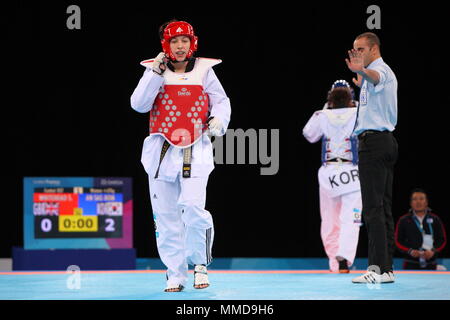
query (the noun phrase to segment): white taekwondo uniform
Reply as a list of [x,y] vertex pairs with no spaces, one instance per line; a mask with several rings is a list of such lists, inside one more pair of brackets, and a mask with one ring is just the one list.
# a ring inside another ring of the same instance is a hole
[[[361,212],[362,208],[357,161],[357,139],[352,133],[356,118],[356,108],[338,108],[316,111],[303,129],[303,135],[309,142],[314,143],[322,139],[322,165],[319,170],[318,174],[320,194],[321,232],[322,241],[329,260],[330,271],[337,271],[340,267],[335,257],[340,256],[347,260],[350,267],[353,263],[356,252],[361,221]],[[343,159],[334,163],[333,159]]]
[[[142,113],[150,111],[150,135],[144,140],[141,161],[149,177],[150,194],[154,220],[158,251],[163,262],[167,267],[167,286],[185,285],[188,275],[188,264],[194,265],[201,264],[208,265],[212,259],[211,253],[214,235],[212,215],[205,208],[207,179],[214,167],[213,148],[209,137],[204,131],[192,145],[191,174],[188,179],[182,176],[183,158],[183,149],[171,143],[160,164],[161,151],[164,141],[169,139],[162,135],[168,127],[176,127],[183,117],[194,117],[194,112],[179,112],[184,108],[175,109],[175,101],[181,97],[168,97],[167,101],[162,100],[169,85],[180,87],[179,95],[190,95],[191,91],[203,97],[196,97],[195,105],[190,102],[188,108],[208,108],[207,116],[216,117],[222,121],[222,132],[218,135],[224,135],[228,126],[231,112],[230,101],[211,67],[222,61],[216,59],[196,58],[192,71],[181,73],[176,73],[167,68],[161,77],[152,71],[153,59],[140,62],[146,69],[131,97],[131,105],[134,110]],[[171,114],[164,119],[157,119],[163,106],[169,109]],[[155,123],[160,123],[164,122],[164,128],[156,128]],[[160,163],[157,178],[155,176]]]

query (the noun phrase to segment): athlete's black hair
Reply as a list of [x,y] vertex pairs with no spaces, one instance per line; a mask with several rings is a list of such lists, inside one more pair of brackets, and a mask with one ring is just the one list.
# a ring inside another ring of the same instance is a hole
[[343,87],[339,87],[330,91],[327,101],[330,109],[335,108],[340,108],[351,107],[352,97],[350,89]]

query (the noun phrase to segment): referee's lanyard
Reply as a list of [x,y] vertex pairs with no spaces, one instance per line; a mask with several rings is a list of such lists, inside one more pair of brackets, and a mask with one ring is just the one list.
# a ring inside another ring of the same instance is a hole
[[[431,222],[428,221],[429,218],[427,218],[427,222],[429,227],[430,234],[426,234],[424,228],[423,230],[423,226],[419,221],[419,219],[415,216],[413,216],[414,222],[415,220],[416,225],[421,232],[423,237],[423,247],[427,246],[429,248],[423,248],[429,250],[434,246],[432,245],[433,239],[433,230]],[[426,218],[425,216],[424,219]]]

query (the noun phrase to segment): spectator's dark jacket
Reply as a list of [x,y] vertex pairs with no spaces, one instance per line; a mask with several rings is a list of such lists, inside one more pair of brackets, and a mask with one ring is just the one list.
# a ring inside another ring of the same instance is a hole
[[[395,235],[395,242],[397,247],[404,255],[406,261],[419,263],[419,258],[413,258],[410,254],[411,250],[417,250],[421,249],[423,241],[422,233],[417,226],[415,221],[413,218],[415,214],[411,211],[399,218],[396,226]],[[423,229],[426,234],[431,234],[430,225],[433,232],[434,243],[433,244],[434,248],[432,249],[435,253],[431,259],[426,262],[433,263],[437,257],[439,252],[443,250],[446,244],[446,234],[444,226],[440,218],[435,214],[428,210],[423,220]]]

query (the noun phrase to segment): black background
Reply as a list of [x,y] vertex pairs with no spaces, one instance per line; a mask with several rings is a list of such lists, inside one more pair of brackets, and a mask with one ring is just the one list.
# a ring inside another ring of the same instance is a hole
[[[301,130],[315,110],[322,108],[328,89],[337,78],[350,80],[353,76],[344,61],[356,35],[366,31],[367,6],[377,3],[381,9],[381,30],[375,30],[381,39],[383,60],[391,66],[398,79],[398,123],[395,134],[399,144],[399,158],[395,171],[393,211],[396,220],[409,209],[409,190],[421,186],[430,192],[430,207],[450,226],[448,214],[448,119],[446,113],[449,106],[448,83],[448,16],[439,3],[418,5],[411,3],[393,5],[380,2],[315,2],[295,8],[289,3],[257,3],[245,8],[237,5],[189,2],[178,3],[134,2],[60,2],[43,4],[20,2],[2,8],[2,99],[1,118],[2,156],[0,257],[11,256],[11,246],[23,246],[22,180],[24,176],[129,176],[133,178],[134,204],[134,244],[139,257],[157,257],[146,172],[140,162],[142,143],[148,132],[148,114],[139,114],[131,109],[129,99],[144,70],[139,64],[141,60],[155,57],[160,51],[157,29],[162,23],[173,18],[190,21],[199,37],[199,56],[223,59],[223,63],[213,68],[231,100],[232,114],[229,128],[280,129],[280,167],[277,175],[260,176],[260,165],[218,165],[209,178],[207,205],[215,220],[214,257],[325,257],[321,241],[317,171],[320,165],[320,144],[311,145],[302,137]],[[72,3],[81,7],[81,30],[68,30],[66,9]],[[361,230],[357,256],[367,256],[367,236],[364,226]],[[448,246],[443,255],[449,256]]]

